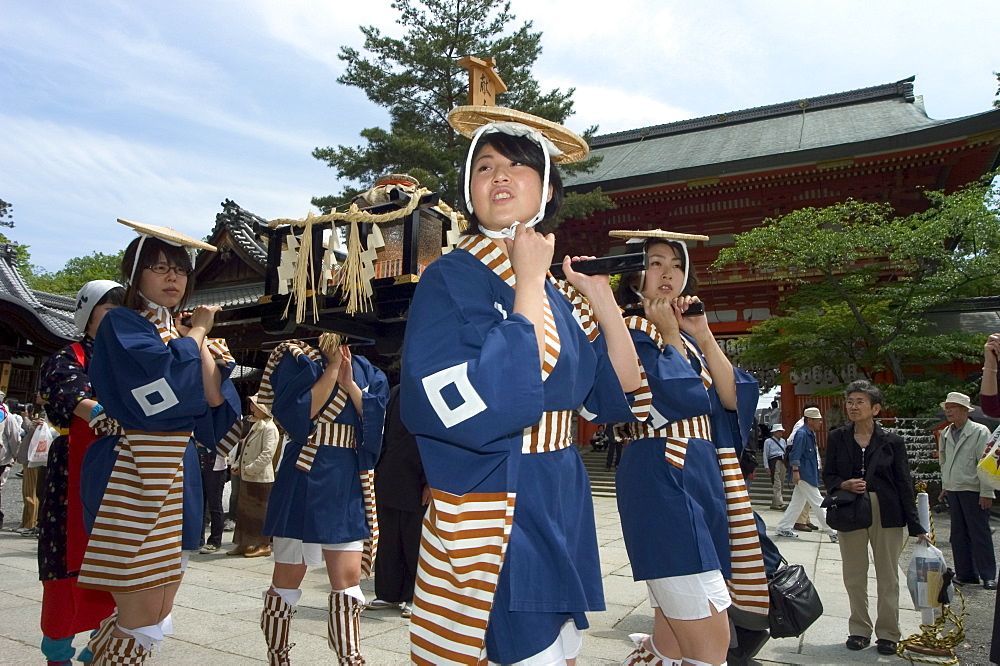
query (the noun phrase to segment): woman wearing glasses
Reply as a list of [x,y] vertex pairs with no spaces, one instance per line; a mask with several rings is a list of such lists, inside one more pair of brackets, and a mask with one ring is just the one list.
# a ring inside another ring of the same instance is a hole
[[184,466],[189,468],[189,483],[199,478],[193,439],[213,448],[239,416],[239,401],[228,375],[235,364],[221,340],[208,340],[218,307],[198,306],[184,323],[179,311],[193,290],[191,260],[185,247],[216,248],[167,228],[122,221],[141,232],[125,251],[121,270],[126,281],[125,306],[107,313],[97,335],[90,371],[92,383],[101,400],[91,413],[92,424],[104,414],[120,423],[125,433],[117,443],[118,452],[93,525],[79,580],[80,586],[109,591],[114,597],[118,612],[106,620],[90,643],[96,663],[139,664],[172,630],[170,613],[186,562],[183,552],[182,526],[187,523],[201,531],[201,515],[184,517],[185,496],[200,497],[200,488],[185,488]]
[[[876,636],[877,652],[887,655],[895,654],[900,637],[898,595],[898,561],[908,534],[930,544],[930,540],[917,517],[913,484],[904,442],[898,435],[884,431],[876,421],[884,404],[882,391],[865,379],[850,383],[844,392],[846,412],[851,423],[829,432],[823,480],[830,495],[839,488],[859,495],[867,493],[871,503],[872,520],[869,527],[838,531],[844,583],[850,604],[849,633],[846,643],[847,649],[860,650],[869,646],[873,631]],[[868,609],[869,558],[874,562],[877,596],[877,617],[873,626]]]

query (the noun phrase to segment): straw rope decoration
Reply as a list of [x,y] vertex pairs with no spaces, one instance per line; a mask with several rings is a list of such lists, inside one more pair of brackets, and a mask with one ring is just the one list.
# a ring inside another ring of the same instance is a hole
[[[959,659],[955,649],[965,638],[963,618],[966,614],[964,595],[957,585],[952,588],[961,600],[962,604],[961,610],[957,615],[951,608],[951,604],[941,604],[941,615],[931,624],[920,624],[920,633],[899,640],[896,655],[911,662],[946,665],[959,664]],[[930,517],[930,536],[932,544],[936,544],[933,516],[931,512]],[[917,482],[916,487],[917,493],[927,493],[927,482]],[[951,624],[952,628],[945,631],[946,624]]]
[[[374,214],[362,209],[355,203],[351,203],[347,211],[331,213],[317,216],[310,213],[303,219],[293,219],[281,218],[270,221],[267,225],[273,228],[286,225],[303,229],[295,271],[293,275],[291,292],[296,300],[296,322],[301,323],[305,317],[307,299],[311,299],[314,321],[319,319],[317,292],[319,291],[313,283],[312,236],[312,227],[316,224],[347,222],[353,226],[348,246],[348,257],[342,270],[338,272],[338,285],[348,296],[347,314],[370,310],[371,271],[365,270],[357,224],[370,224],[377,227],[379,223],[395,221],[412,213],[418,206],[424,196],[432,193],[429,189],[421,187],[416,190],[405,207],[382,214]],[[463,215],[440,200],[435,206],[452,220],[452,228],[464,231],[468,224]],[[283,315],[287,317],[291,303],[291,299]],[[374,247],[369,247],[368,251],[374,252]],[[368,238],[376,235],[375,230]]]

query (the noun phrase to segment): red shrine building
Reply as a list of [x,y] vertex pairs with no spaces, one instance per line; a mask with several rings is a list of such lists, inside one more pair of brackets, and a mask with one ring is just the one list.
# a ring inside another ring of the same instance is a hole
[[[783,215],[799,208],[828,206],[849,199],[888,203],[902,216],[927,208],[923,190],[955,190],[1000,166],[1000,109],[955,119],[939,120],[929,118],[911,77],[894,83],[600,136],[591,141],[592,153],[603,158],[594,172],[566,177],[567,191],[586,192],[599,187],[618,207],[583,220],[568,220],[559,227],[557,253],[607,255],[623,242],[608,236],[609,230],[661,228],[673,231],[706,235],[711,240],[691,244],[690,253],[700,279],[699,294],[710,304],[710,324],[719,338],[735,338],[776,311],[784,284],[739,268],[708,272],[721,249],[732,245],[734,235],[758,227],[765,218]],[[788,396],[805,396],[824,383],[815,378],[783,387],[785,415],[797,412]]]

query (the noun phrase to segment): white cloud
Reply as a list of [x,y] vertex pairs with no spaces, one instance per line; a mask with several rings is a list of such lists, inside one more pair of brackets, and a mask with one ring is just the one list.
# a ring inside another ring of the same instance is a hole
[[[630,92],[602,86],[585,85],[577,87],[573,96],[575,113],[568,121],[569,126],[576,131],[582,131],[593,125],[599,125],[598,134],[605,134],[672,122],[692,117],[692,113],[688,110],[670,105],[640,91]],[[544,88],[558,87],[564,89],[572,86],[566,81],[544,81]]]
[[343,71],[345,65],[338,58],[342,44],[361,49],[364,39],[359,26],[376,25],[383,34],[396,36],[402,34],[402,29],[394,23],[399,13],[391,8],[391,0],[369,0],[362,2],[350,2],[343,0],[320,2],[313,0],[284,0],[277,2],[270,0],[238,0],[231,5],[241,12],[252,11],[262,19],[262,28],[273,38],[288,45],[307,57],[324,64],[338,77]]
[[4,184],[4,199],[14,203],[16,227],[8,235],[31,246],[33,261],[51,270],[59,269],[67,258],[95,251],[113,252],[124,247],[132,233],[114,222],[116,216],[170,226],[199,238],[210,232],[223,198],[231,198],[250,210],[267,218],[305,216],[311,197],[332,190],[332,179],[306,154],[295,169],[287,163],[275,169],[264,163],[247,162],[238,156],[200,155],[44,121],[0,115],[0,123],[8,130],[1,148],[6,160],[0,165],[0,179]]

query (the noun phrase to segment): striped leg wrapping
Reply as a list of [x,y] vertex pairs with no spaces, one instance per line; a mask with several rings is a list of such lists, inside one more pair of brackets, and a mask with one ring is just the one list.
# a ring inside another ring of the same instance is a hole
[[121,638],[109,635],[103,643],[100,653],[95,652],[92,664],[96,666],[115,666],[138,665],[144,664],[149,651],[145,648],[133,637]]
[[362,574],[367,578],[373,574],[374,568],[374,563],[377,553],[379,534],[379,530],[375,497],[374,476],[374,470],[361,470],[360,475],[366,518],[372,536],[365,540],[362,555]]
[[631,652],[621,664],[621,666],[630,666],[649,665],[662,666],[663,661],[653,653],[646,648],[645,645],[641,645]]
[[270,666],[286,666],[290,665],[289,652],[295,644],[289,643],[291,619],[295,612],[295,608],[287,603],[280,596],[264,593],[264,606],[261,617],[261,628],[264,634],[268,652],[268,659]]
[[108,640],[110,639],[112,632],[117,622],[117,609],[108,617],[102,621],[96,634],[88,642],[87,647],[94,655],[95,663],[104,649]]
[[328,639],[329,647],[337,653],[340,666],[353,666],[367,664],[360,650],[360,614],[364,605],[357,599],[343,592],[331,592],[329,596]]
[[655,653],[647,647],[646,642],[653,640],[650,636],[643,634],[632,634],[630,636],[636,647],[621,664],[621,666],[640,666],[644,665],[657,666],[667,666],[675,662],[665,662]]

